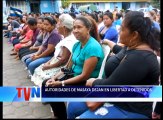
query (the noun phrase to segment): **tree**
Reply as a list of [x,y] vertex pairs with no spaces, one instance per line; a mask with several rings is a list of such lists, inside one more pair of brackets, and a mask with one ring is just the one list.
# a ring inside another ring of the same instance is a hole
[[62,6],[64,9],[68,7],[69,7],[70,3],[70,1],[68,0],[61,0]]
[[160,0],[151,0],[151,2],[150,2],[153,7],[156,8],[160,9]]

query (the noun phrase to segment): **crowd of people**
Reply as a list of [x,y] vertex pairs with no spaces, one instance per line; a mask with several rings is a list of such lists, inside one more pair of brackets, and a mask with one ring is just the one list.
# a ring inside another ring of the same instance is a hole
[[[160,67],[157,58],[160,54],[160,25],[156,18],[157,14],[153,11],[149,11],[148,15],[144,15],[144,13],[136,11],[129,11],[125,13],[113,11],[113,13],[109,11],[96,13],[96,12],[80,14],[71,13],[39,14],[25,14],[20,18],[9,16],[7,19],[8,25],[4,27],[4,37],[8,37],[8,43],[13,45],[10,55],[15,55],[15,59],[23,62],[28,73],[27,78],[36,85],[42,87],[48,86],[52,87],[74,85],[92,86],[101,85],[159,85]],[[66,104],[63,102],[50,102],[53,111],[55,116],[60,119],[91,118],[145,118],[160,118],[160,110],[158,110],[159,106],[157,105],[156,113],[152,111],[153,102],[91,102],[70,102]],[[102,46],[103,44],[108,45],[111,51],[107,58],[102,79],[97,79],[105,56]],[[62,68],[68,68],[72,70],[73,74],[71,77],[61,81],[57,78],[63,73]],[[105,114],[102,113],[104,109]],[[94,114],[98,112],[100,114]]]

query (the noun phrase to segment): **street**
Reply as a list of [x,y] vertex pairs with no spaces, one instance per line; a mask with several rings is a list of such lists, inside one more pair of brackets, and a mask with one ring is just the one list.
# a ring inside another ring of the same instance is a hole
[[[10,56],[10,53],[12,48],[12,44],[7,44],[8,38],[3,38],[3,86],[33,86],[34,84],[28,79],[27,78],[27,71],[23,69],[26,67],[23,64],[20,60],[16,60],[15,61],[14,56]],[[3,105],[3,118],[19,118],[17,119],[24,118],[38,118],[36,119],[43,118],[54,118],[54,117],[50,109],[50,105],[43,105],[42,103],[36,102],[4,102]]]

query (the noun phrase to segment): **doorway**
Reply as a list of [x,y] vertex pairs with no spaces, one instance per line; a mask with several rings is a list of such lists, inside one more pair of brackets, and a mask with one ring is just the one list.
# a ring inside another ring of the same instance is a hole
[[122,2],[122,9],[126,10],[130,8],[130,2]]
[[33,0],[30,1],[30,6],[31,12],[36,13],[40,13],[40,0],[31,1]]

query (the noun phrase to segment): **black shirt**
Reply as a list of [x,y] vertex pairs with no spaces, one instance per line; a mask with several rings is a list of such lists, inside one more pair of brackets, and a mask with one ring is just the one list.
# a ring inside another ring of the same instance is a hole
[[161,102],[157,102],[155,107],[154,112],[161,115]]
[[[157,57],[153,52],[145,50],[126,50],[126,48],[118,47],[120,46],[115,45],[113,49],[113,52],[117,53],[116,55],[109,57],[106,63],[104,72],[105,70],[106,79],[100,80],[101,79],[96,80],[93,82],[93,86],[98,85],[157,85],[160,73],[159,62],[158,64]],[[148,102],[124,102],[120,102],[116,103],[114,102],[113,104],[127,111],[134,112],[146,115],[146,116],[151,117],[152,111],[152,103]]]

